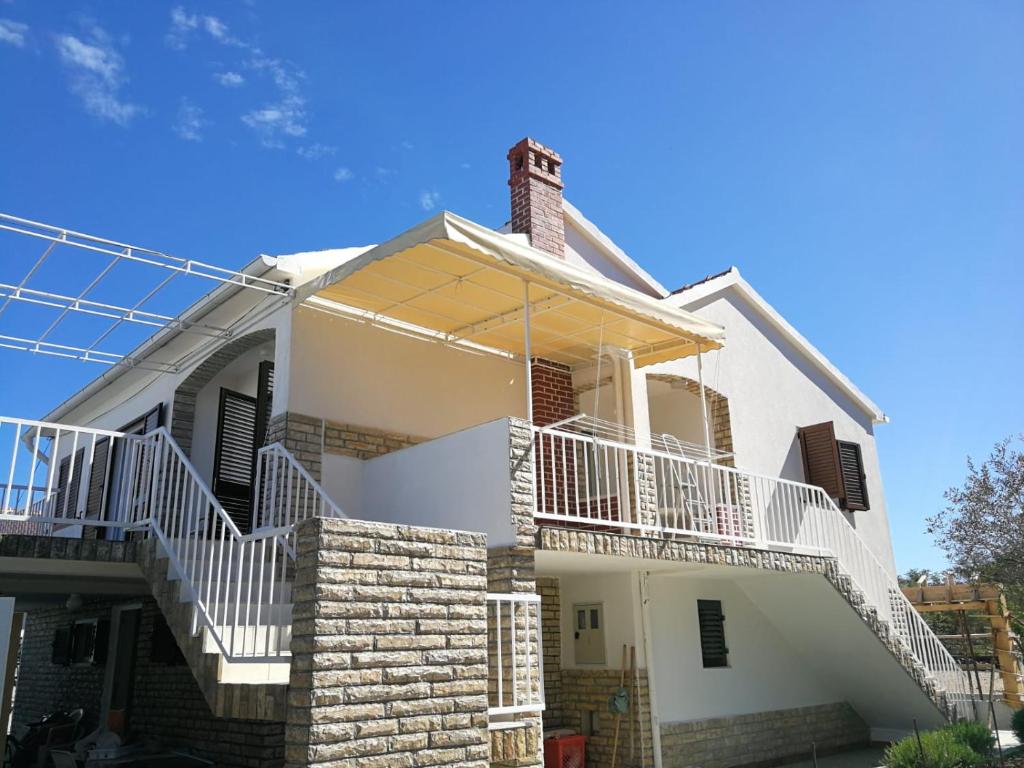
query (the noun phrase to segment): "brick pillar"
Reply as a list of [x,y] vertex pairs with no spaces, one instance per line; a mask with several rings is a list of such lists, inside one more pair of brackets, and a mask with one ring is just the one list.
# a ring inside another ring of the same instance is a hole
[[529,138],[525,138],[509,150],[508,155],[510,170],[509,182],[511,197],[511,227],[513,232],[530,234],[532,246],[564,259],[565,238],[561,172],[562,159],[557,152]]
[[286,768],[328,763],[334,768],[411,768],[422,765],[485,768],[488,764],[486,569],[485,538],[483,534],[315,517],[298,524],[291,672],[286,733]]

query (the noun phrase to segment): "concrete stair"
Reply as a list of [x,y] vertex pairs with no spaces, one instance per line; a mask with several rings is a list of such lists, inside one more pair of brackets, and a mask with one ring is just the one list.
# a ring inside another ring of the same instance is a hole
[[[213,714],[218,717],[258,720],[284,721],[291,657],[285,656],[279,661],[228,661],[208,627],[200,626],[193,632],[194,608],[186,589],[172,569],[161,544],[153,537],[140,544],[139,563],[150,584],[152,592]],[[259,606],[261,620],[272,615],[275,626],[255,626],[257,605],[237,605],[242,623],[233,637],[221,626],[221,636],[227,639],[228,651],[235,654],[262,652],[270,641],[272,649],[280,640],[286,648],[291,636],[291,605],[282,602],[273,604],[265,603]],[[233,619],[236,605],[230,598],[232,582],[228,581],[225,588],[229,597],[225,605]],[[291,585],[287,583],[279,590],[281,599],[291,600]],[[244,624],[246,607],[250,613],[250,624]],[[200,580],[201,594],[206,595],[206,583]]]

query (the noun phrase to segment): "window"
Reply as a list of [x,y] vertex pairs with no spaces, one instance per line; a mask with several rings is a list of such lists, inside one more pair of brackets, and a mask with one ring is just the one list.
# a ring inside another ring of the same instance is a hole
[[704,668],[719,668],[728,666],[728,649],[725,642],[724,627],[724,618],[721,601],[717,600],[697,600],[698,621],[703,664]]
[[55,632],[51,658],[52,663],[66,666],[72,664],[93,664],[100,665],[105,664],[110,622],[106,619],[84,619],[76,621],[66,628],[59,629]]
[[836,440],[833,421],[798,429],[806,483],[820,487],[843,508],[852,511],[864,511],[869,509],[866,478],[860,445],[856,443]]

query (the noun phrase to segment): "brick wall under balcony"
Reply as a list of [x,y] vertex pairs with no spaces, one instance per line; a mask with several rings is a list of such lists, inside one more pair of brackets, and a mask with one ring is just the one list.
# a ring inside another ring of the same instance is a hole
[[141,603],[142,611],[136,647],[136,658],[130,714],[130,731],[141,737],[155,738],[165,746],[186,746],[224,766],[231,768],[277,768],[283,764],[284,740],[284,723],[214,717],[187,664],[168,664],[151,660],[154,629],[161,616],[155,601],[148,597],[121,596],[86,599],[81,608],[71,611],[60,605],[33,610],[27,613],[18,684],[13,712],[14,728],[39,720],[44,715],[60,708],[84,707],[84,726],[92,731],[99,719],[105,666],[88,664],[59,665],[51,663],[52,645],[55,631],[79,619],[110,619],[113,606]]

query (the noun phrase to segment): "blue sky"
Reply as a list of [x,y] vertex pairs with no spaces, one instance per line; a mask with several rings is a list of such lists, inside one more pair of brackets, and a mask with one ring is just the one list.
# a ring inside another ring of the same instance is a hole
[[[506,148],[527,133],[556,148],[565,158],[566,196],[666,285],[673,288],[732,265],[891,416],[878,436],[899,567],[942,565],[925,532],[923,519],[942,505],[942,490],[963,478],[966,455],[983,456],[997,439],[1024,430],[1021,281],[1024,277],[1024,5],[1014,2],[425,3],[175,3],[116,1],[74,4],[0,0],[0,147],[0,210],[232,267],[258,255],[381,241],[444,207],[495,227],[507,219]],[[0,412],[38,416],[99,372],[91,366],[1,351]],[[3,237],[0,282],[15,282],[39,252]],[[0,316],[0,333],[30,333],[42,318],[29,312]],[[55,266],[75,286],[99,268],[80,257]]]

